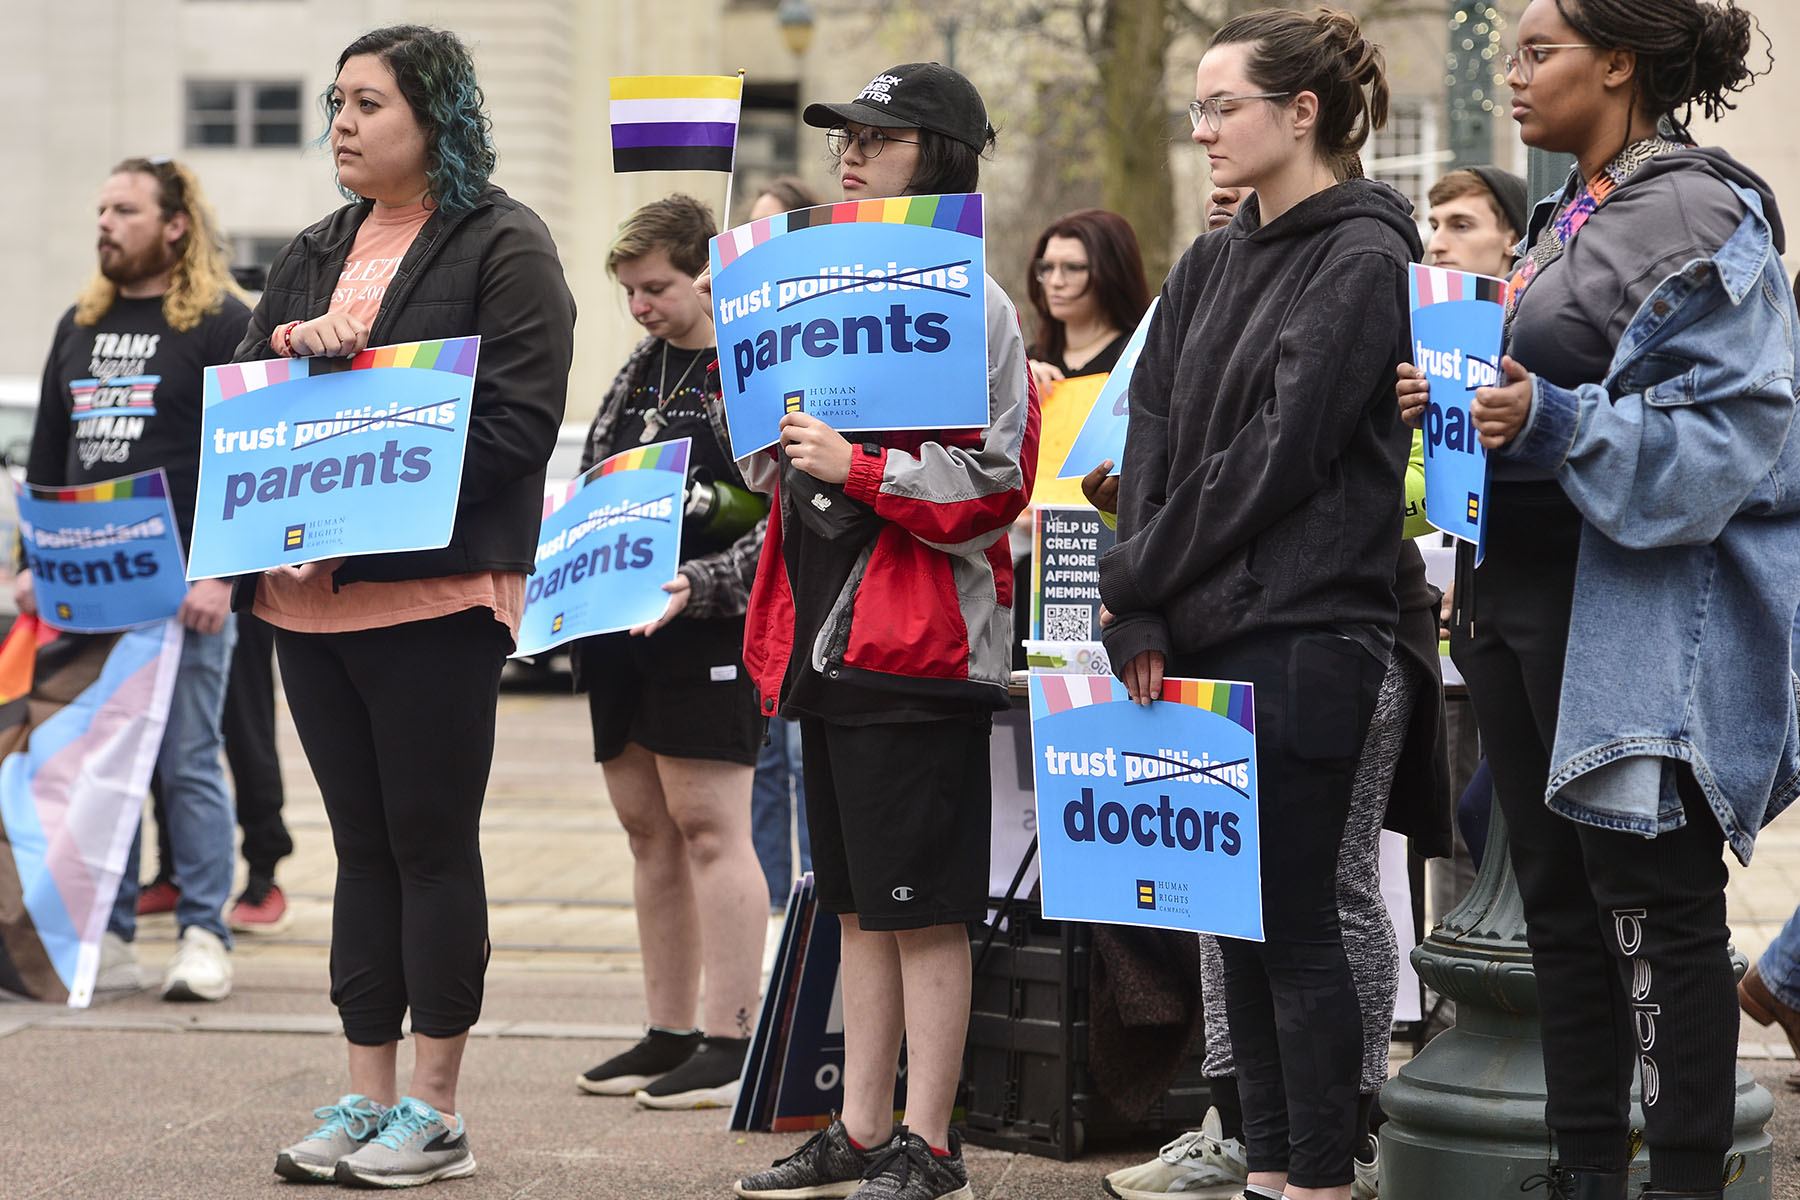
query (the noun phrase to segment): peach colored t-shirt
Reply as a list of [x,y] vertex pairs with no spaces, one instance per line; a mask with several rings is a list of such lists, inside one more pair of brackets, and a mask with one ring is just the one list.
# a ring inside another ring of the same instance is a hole
[[[433,578],[390,582],[357,581],[334,590],[331,574],[341,560],[312,564],[312,573],[303,579],[300,568],[277,568],[263,574],[254,608],[256,615],[280,628],[298,632],[326,633],[376,628],[448,615],[471,608],[488,607],[516,638],[524,604],[525,582],[523,573],[487,571]],[[399,265],[432,211],[422,203],[402,209],[375,208],[362,224],[333,293],[330,308],[372,326]]]

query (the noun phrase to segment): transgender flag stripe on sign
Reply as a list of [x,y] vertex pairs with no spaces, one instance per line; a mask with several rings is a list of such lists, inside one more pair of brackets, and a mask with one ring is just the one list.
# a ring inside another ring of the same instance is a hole
[[1481,300],[1504,303],[1507,287],[1504,280],[1420,264],[1410,264],[1410,282],[1414,309],[1442,302],[1468,300]]

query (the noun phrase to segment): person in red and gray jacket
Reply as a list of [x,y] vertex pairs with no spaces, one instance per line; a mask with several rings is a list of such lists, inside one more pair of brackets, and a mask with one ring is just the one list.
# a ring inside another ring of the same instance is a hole
[[[928,1198],[972,1195],[950,1120],[969,1015],[971,964],[965,923],[985,916],[991,798],[988,747],[992,711],[1008,706],[1013,578],[1006,530],[1029,500],[1040,418],[1016,310],[990,277],[986,282],[989,424],[984,430],[864,435],[854,444],[808,413],[783,417],[779,448],[738,460],[749,485],[771,493],[775,504],[747,613],[744,657],[764,713],[800,721],[815,881],[821,908],[841,917],[846,1055],[842,1117],[774,1167],[737,1181],[738,1196],[836,1195],[859,1179],[880,1194]],[[809,106],[805,121],[827,129],[845,200],[975,191],[981,153],[994,141],[980,97],[964,76],[937,64],[906,64],[883,73],[853,103]],[[909,1058],[905,1124],[891,1126],[896,1070],[903,1033]]]

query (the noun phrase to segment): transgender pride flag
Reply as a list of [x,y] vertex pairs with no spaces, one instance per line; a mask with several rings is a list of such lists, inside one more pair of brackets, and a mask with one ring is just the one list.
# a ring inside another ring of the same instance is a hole
[[173,620],[119,634],[95,636],[59,634],[31,615],[21,615],[0,646],[0,990],[46,1002],[85,1008],[92,996],[101,943],[160,745],[182,645],[182,626]]
[[618,173],[667,170],[733,171],[742,89],[742,76],[670,76],[616,76],[609,79],[614,171]]

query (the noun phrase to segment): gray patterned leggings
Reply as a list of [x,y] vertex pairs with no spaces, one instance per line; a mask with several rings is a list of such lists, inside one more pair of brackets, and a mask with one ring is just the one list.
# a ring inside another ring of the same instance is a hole
[[[1374,1094],[1388,1078],[1389,1052],[1399,973],[1397,940],[1380,892],[1378,843],[1396,766],[1420,687],[1419,666],[1397,650],[1382,681],[1374,713],[1356,770],[1337,879],[1339,914],[1346,954],[1362,1012],[1364,1048],[1359,1089],[1364,1096]],[[1226,1010],[1224,968],[1216,937],[1199,934],[1205,1027],[1204,1075],[1213,1078],[1236,1075]]]

